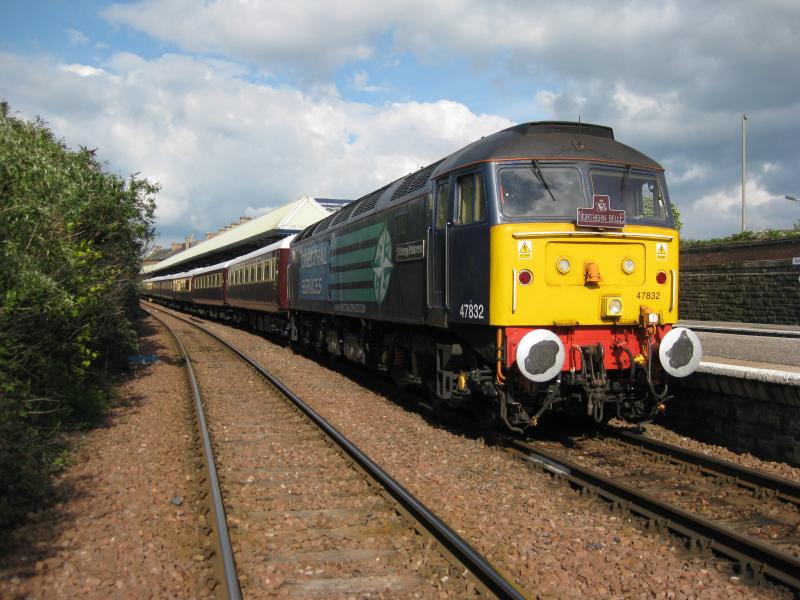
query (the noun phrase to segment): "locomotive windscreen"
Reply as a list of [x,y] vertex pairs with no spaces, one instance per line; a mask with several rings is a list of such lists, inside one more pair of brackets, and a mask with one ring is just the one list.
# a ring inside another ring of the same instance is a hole
[[500,208],[505,217],[563,217],[574,218],[577,207],[586,207],[584,190],[579,170],[573,167],[557,166],[516,166],[502,168],[499,173],[500,189]]
[[666,222],[669,214],[658,177],[654,174],[632,173],[628,170],[594,170],[590,172],[593,194],[606,195],[611,198],[611,208],[625,210],[628,221],[639,220]]

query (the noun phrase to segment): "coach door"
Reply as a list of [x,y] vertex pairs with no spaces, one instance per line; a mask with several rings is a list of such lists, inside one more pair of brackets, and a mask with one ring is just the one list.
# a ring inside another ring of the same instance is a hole
[[451,211],[450,204],[450,186],[448,178],[436,183],[431,212],[431,223],[428,229],[429,233],[428,274],[428,307],[437,313],[436,309],[446,309],[448,302],[447,270],[448,238]]

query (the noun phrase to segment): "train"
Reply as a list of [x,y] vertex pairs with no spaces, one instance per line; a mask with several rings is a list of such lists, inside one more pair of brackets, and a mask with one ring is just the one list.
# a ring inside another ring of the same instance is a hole
[[669,379],[686,377],[696,370],[703,355],[700,340],[690,328],[678,327],[679,245],[663,167],[643,153],[616,140],[612,128],[595,124],[547,121],[520,124],[481,138],[438,161],[369,193],[295,235],[236,259],[190,271],[144,280],[144,296],[212,317],[228,319],[286,337],[292,345],[352,361],[384,374],[400,386],[416,388],[429,406],[469,410],[480,422],[523,433],[550,410],[602,422],[615,416],[637,424],[654,419],[669,397]]

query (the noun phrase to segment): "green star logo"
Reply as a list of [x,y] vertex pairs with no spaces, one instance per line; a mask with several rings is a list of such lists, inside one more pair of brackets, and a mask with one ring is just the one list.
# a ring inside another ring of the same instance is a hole
[[381,303],[385,297],[387,292],[393,267],[392,258],[392,244],[390,235],[385,226],[378,240],[373,265],[374,277],[373,282],[376,302]]

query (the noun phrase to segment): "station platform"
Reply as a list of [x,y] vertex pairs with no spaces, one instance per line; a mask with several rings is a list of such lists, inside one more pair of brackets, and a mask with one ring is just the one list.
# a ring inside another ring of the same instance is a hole
[[680,320],[677,325],[690,328],[697,333],[703,346],[704,357],[697,371],[702,373],[762,381],[768,383],[786,384],[800,386],[800,326],[688,320]]

